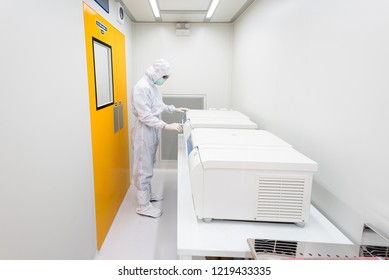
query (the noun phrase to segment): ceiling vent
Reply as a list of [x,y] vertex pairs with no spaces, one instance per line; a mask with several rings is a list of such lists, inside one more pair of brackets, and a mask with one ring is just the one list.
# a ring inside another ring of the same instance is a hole
[[190,34],[190,23],[176,23],[176,35],[179,36],[189,36]]

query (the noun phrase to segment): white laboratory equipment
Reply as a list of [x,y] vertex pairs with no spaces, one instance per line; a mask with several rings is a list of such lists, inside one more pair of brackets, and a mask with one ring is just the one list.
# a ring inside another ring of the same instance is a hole
[[186,117],[187,119],[196,118],[213,118],[211,119],[220,118],[224,119],[227,118],[241,118],[248,119],[250,118],[246,115],[238,111],[233,110],[213,109],[204,110],[200,109],[192,109],[187,112],[186,113]]
[[247,148],[254,146],[259,146],[284,147],[293,148],[290,144],[270,132],[265,130],[247,129],[229,129],[223,128],[219,129],[205,128],[197,128],[191,132],[190,136],[193,142],[198,146],[209,144],[221,146],[243,146]]
[[[257,130],[249,131],[237,130],[227,137],[228,130],[212,129],[208,131],[204,129],[194,129],[187,141],[187,147],[189,174],[195,211],[198,218],[208,222],[214,219],[253,221],[282,222],[295,223],[303,227],[308,220],[310,204],[313,172],[317,171],[317,163],[293,149],[290,145],[269,132]],[[223,141],[218,143],[218,137],[224,137]]]
[[229,128],[238,129],[236,128],[245,129],[257,129],[258,125],[249,119],[249,117],[240,112],[231,110],[189,110],[184,116],[182,121],[184,125],[184,134],[186,139],[188,138],[191,131],[195,128]]

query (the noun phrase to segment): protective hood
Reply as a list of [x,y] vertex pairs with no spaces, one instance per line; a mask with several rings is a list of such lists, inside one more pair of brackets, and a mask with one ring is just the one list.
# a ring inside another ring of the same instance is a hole
[[171,71],[169,63],[166,60],[162,59],[157,59],[152,66],[148,67],[146,71],[146,75],[151,79],[153,83],[164,76],[169,76],[171,75]]

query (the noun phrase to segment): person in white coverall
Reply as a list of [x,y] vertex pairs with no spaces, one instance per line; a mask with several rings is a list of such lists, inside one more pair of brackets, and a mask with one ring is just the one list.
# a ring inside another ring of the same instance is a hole
[[152,205],[151,201],[158,201],[163,199],[162,194],[152,192],[151,185],[153,170],[156,160],[156,154],[159,143],[159,130],[163,129],[175,131],[181,133],[183,129],[181,124],[177,123],[172,123],[168,124],[160,119],[160,113],[165,112],[171,113],[176,112],[184,113],[188,108],[176,108],[172,105],[165,105],[158,88],[168,79],[171,74],[171,70],[167,61],[163,59],[157,59],[153,65],[146,69],[145,75],[137,82],[133,89],[131,98],[132,102],[132,113],[136,116],[136,121],[131,133],[132,145],[134,151],[133,182],[137,190],[137,204],[136,212],[141,215],[157,218],[162,215],[162,211],[158,208]]

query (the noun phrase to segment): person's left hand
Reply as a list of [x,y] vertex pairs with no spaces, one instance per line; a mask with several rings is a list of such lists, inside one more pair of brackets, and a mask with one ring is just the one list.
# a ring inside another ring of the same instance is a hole
[[187,111],[189,111],[189,109],[184,107],[179,107],[181,108],[175,108],[174,112],[175,110],[175,112],[184,113]]

